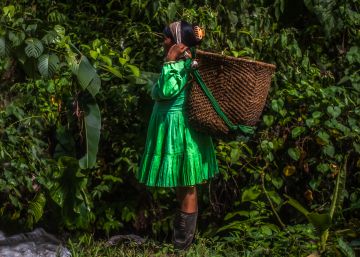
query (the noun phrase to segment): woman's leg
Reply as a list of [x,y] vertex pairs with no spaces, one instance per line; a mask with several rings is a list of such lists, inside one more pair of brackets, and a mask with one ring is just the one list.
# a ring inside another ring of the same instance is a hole
[[175,216],[174,225],[173,242],[176,249],[184,250],[188,248],[191,244],[193,240],[196,228],[197,218],[198,212],[197,191],[195,186],[193,187],[179,187],[176,189],[177,197],[180,207]]
[[180,210],[183,212],[188,213],[193,213],[198,211],[197,191],[196,186],[191,186],[193,187],[178,187],[176,188],[177,198],[180,206]]

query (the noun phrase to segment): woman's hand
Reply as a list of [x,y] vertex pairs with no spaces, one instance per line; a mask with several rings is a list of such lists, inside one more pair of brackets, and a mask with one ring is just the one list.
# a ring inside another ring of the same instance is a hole
[[175,44],[171,46],[168,52],[166,57],[166,61],[173,61],[177,60],[177,59],[180,55],[184,53],[184,51],[188,50],[188,47],[182,43],[178,43],[180,44]]

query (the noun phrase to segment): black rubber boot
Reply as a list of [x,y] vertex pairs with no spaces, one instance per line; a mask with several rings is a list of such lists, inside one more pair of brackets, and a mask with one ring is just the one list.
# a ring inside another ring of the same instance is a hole
[[191,213],[187,213],[180,210],[179,209],[175,216],[173,228],[173,244],[175,249],[180,250],[186,250],[191,244],[193,240],[195,233],[197,221],[198,212]]

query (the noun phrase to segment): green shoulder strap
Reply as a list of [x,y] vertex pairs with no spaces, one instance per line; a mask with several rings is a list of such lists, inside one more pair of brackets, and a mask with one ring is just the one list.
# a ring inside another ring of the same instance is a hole
[[[244,133],[249,134],[253,134],[255,129],[255,127],[238,124],[238,125],[233,124],[222,110],[220,106],[214,97],[211,92],[207,87],[201,77],[198,70],[196,69],[192,69],[192,73],[197,82],[202,89],[203,91],[210,101],[213,107],[216,112],[229,128],[230,130],[235,131],[241,131]],[[195,58],[195,48],[191,48],[191,50],[193,58]]]

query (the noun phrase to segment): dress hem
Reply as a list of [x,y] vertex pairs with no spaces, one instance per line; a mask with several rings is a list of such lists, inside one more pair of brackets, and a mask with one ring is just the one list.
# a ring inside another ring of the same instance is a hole
[[206,184],[211,180],[218,177],[219,176],[219,172],[217,172],[212,176],[199,182],[195,182],[195,184],[188,184],[168,185],[170,184],[164,185],[165,184],[160,185],[152,184],[148,184],[145,182],[138,180],[139,183],[146,186],[146,187],[157,188],[169,188],[186,187],[190,187],[195,186],[202,185]]

